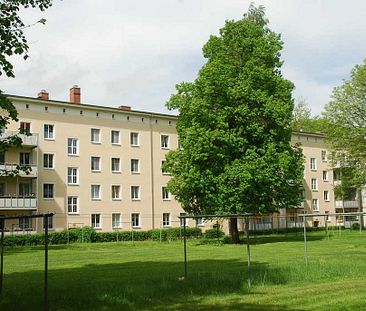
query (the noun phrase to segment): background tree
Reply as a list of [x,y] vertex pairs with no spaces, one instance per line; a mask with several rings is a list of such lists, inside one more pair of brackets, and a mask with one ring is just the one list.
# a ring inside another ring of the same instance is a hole
[[[227,21],[219,36],[211,36],[202,49],[207,62],[201,69],[196,80],[192,83],[182,83],[176,86],[178,92],[171,97],[167,104],[167,108],[180,110],[177,127],[181,149],[170,152],[166,158],[165,167],[173,176],[167,185],[186,212],[193,214],[213,214],[253,212],[262,213],[298,206],[301,200],[301,188],[303,176],[303,160],[301,151],[290,146],[293,103],[291,95],[293,84],[282,77],[280,70],[281,65],[280,54],[282,47],[281,36],[269,30],[262,5],[257,8],[251,5],[247,14],[240,21]],[[230,232],[235,241],[238,237],[236,219],[230,219]]]
[[292,127],[293,131],[300,131],[316,133],[317,132],[324,132],[325,120],[320,116],[311,116],[311,110],[306,101],[303,97],[299,97],[295,102],[293,113]]
[[337,163],[343,166],[348,167],[348,171],[352,170],[352,174],[347,174],[348,184],[358,188],[366,184],[366,58],[361,65],[357,65],[352,69],[350,80],[344,81],[342,85],[334,88],[332,95],[332,100],[326,105],[324,115],[326,122],[325,130],[330,147],[335,150],[334,159]]
[[[29,57],[28,52],[29,47],[23,31],[26,28],[33,25],[25,25],[24,23],[19,15],[19,10],[22,8],[38,8],[42,11],[51,6],[52,0],[0,0],[0,75],[4,74],[10,78],[14,77],[13,65],[11,63],[9,58],[13,55],[22,55],[25,60]],[[4,132],[8,124],[12,121],[18,121],[17,116],[17,112],[14,106],[8,98],[7,98],[0,89],[0,133]],[[13,146],[20,146],[22,142],[21,138],[16,135],[10,135],[12,136],[0,137],[0,153],[3,153]],[[39,23],[45,24],[46,20],[41,19],[34,24]],[[7,171],[1,172],[2,173],[10,173]],[[17,172],[10,172],[12,174]]]

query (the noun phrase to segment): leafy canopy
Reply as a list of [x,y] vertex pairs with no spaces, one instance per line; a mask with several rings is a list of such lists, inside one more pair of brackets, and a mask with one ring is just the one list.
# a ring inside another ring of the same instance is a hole
[[331,148],[335,150],[335,161],[340,161],[347,166],[348,171],[352,170],[352,174],[347,177],[348,184],[352,184],[356,187],[360,187],[366,183],[366,92],[366,58],[362,64],[355,66],[351,72],[351,78],[343,82],[343,84],[334,88],[332,95],[332,100],[326,105],[324,115],[326,122],[326,127],[325,129]]
[[325,121],[323,117],[318,116],[312,117],[311,114],[311,110],[304,98],[301,97],[296,100],[293,112],[292,129],[294,131],[301,131],[314,133],[317,132],[324,132]]
[[299,205],[303,172],[301,151],[290,146],[293,103],[291,93],[294,85],[282,77],[280,69],[281,65],[280,54],[283,45],[279,35],[273,32],[267,27],[268,21],[265,16],[263,6],[255,7],[251,5],[247,14],[240,21],[227,21],[218,36],[211,36],[203,48],[203,55],[208,61],[201,69],[195,81],[191,83],[181,83],[176,86],[177,91],[167,103],[167,108],[179,110],[177,128],[181,149],[169,152],[164,167],[173,175],[167,186],[186,211],[194,214],[207,213],[234,213],[271,211],[283,207],[293,207]]

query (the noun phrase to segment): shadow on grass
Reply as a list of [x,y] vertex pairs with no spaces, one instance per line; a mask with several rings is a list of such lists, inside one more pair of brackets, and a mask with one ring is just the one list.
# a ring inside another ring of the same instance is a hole
[[[297,234],[299,235],[284,235],[262,236],[254,236],[250,237],[250,243],[254,245],[271,243],[290,242],[304,242],[304,238],[303,235]],[[320,234],[318,235],[307,235],[307,241],[317,241],[327,239],[327,236],[324,234]]]
[[[283,305],[257,304],[244,302],[249,292],[243,262],[238,260],[199,260],[190,262],[187,280],[181,280],[183,264],[178,262],[142,262],[138,261],[118,264],[87,265],[80,268],[49,270],[49,292],[50,310],[193,310],[267,310],[271,311],[284,310],[302,310],[300,309],[290,309]],[[41,310],[43,301],[43,271],[30,271],[32,272],[13,273],[5,275],[2,298],[0,302],[0,310]],[[269,269],[267,265],[253,262],[252,275],[258,284],[262,275],[266,275],[266,284],[284,284],[288,281],[286,270]],[[260,294],[250,290],[251,295]]]

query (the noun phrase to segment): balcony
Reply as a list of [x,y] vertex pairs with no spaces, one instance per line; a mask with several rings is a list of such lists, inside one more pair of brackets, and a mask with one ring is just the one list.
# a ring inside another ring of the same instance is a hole
[[358,208],[359,206],[359,202],[356,200],[351,200],[347,201],[335,201],[335,207],[338,208]]
[[37,208],[37,200],[34,196],[28,197],[13,197],[7,196],[5,197],[0,197],[0,210],[36,210]]
[[[4,164],[0,164],[0,176],[14,176],[10,173],[19,169],[20,164],[19,166],[19,164],[10,163],[6,163]],[[38,167],[35,165],[29,164],[31,165],[24,165],[31,168],[25,172],[21,170],[19,170],[19,172],[17,176],[21,177],[36,178],[37,178],[38,174]]]
[[38,135],[36,134],[32,134],[28,136],[29,135],[19,134],[18,132],[12,131],[7,131],[4,133],[0,134],[0,138],[6,138],[11,136],[18,135],[22,140],[22,145],[24,146],[33,147],[37,147],[38,145]]

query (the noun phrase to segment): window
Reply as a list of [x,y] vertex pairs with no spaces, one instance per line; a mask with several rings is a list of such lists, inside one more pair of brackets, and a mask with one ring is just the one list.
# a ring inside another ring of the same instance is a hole
[[78,197],[76,196],[68,196],[67,199],[67,209],[69,214],[75,214],[79,213],[78,204]]
[[26,132],[30,132],[31,128],[31,123],[29,122],[20,122],[20,129]]
[[112,228],[115,229],[122,228],[121,214],[119,213],[112,213]]
[[68,184],[78,184],[78,168],[72,167],[68,167],[67,176]]
[[139,146],[139,133],[133,132],[131,132],[130,135],[130,145],[133,146]]
[[140,200],[140,187],[138,186],[131,186],[131,199],[134,200]]
[[94,143],[100,143],[100,129],[96,129],[92,128],[91,131],[91,142]]
[[121,186],[119,185],[112,185],[111,190],[112,196],[112,200],[117,200],[121,199]]
[[313,211],[319,211],[319,206],[318,199],[312,199],[312,207]]
[[140,214],[138,213],[132,213],[131,216],[131,223],[133,228],[140,227]]
[[24,197],[29,196],[31,195],[32,191],[32,187],[31,183],[19,183],[19,195]]
[[322,173],[323,179],[323,181],[328,181],[328,172],[327,171],[323,171]]
[[329,190],[328,192],[327,190],[323,192],[323,195],[324,201],[329,201]]
[[120,158],[111,158],[111,168],[112,172],[120,172]]
[[19,161],[20,165],[29,165],[30,163],[30,153],[28,152],[20,152],[20,159]]
[[68,154],[71,155],[78,155],[78,139],[74,138],[68,138]]
[[162,175],[170,175],[168,171],[165,169],[164,168],[164,163],[167,161],[163,160],[161,163],[161,169]]
[[91,214],[91,226],[94,228],[101,228],[101,219],[100,214]]
[[46,153],[43,156],[43,167],[49,169],[53,169],[54,167],[54,154],[50,154]]
[[120,132],[115,130],[112,130],[111,133],[111,143],[114,144],[120,144]]
[[312,178],[311,181],[311,188],[313,191],[317,191],[318,189],[318,185],[317,180],[316,178]]
[[46,124],[44,124],[44,139],[49,140],[53,140],[54,138],[54,125]]
[[168,187],[163,186],[165,187],[162,187],[162,199],[165,200],[170,200],[170,194],[167,188]]
[[20,218],[19,221],[19,228],[24,229],[32,228],[31,227],[31,219],[29,218]]
[[99,185],[91,185],[91,199],[96,200],[100,199],[101,197],[101,186]]
[[137,159],[131,159],[131,173],[139,173],[140,171],[139,164],[139,160]]
[[310,169],[312,170],[316,170],[317,169],[316,166],[316,159],[314,158],[310,158]]
[[201,217],[197,218],[196,219],[196,226],[203,226],[203,218]]
[[170,213],[163,213],[163,217],[162,221],[163,227],[166,227],[171,225],[170,220]]
[[[53,218],[52,216],[48,216],[47,218],[48,224],[48,229],[53,229]],[[43,223],[43,229],[45,229],[45,223]]]
[[43,198],[53,198],[54,196],[54,184],[43,184]]
[[0,165],[5,163],[5,152],[3,151],[2,153],[0,150]]
[[322,150],[321,152],[321,156],[322,162],[327,162],[327,154],[326,150]]
[[100,167],[101,159],[100,157],[92,156],[91,159],[91,170],[94,171],[101,171],[101,165]]
[[[180,225],[182,228],[185,224],[186,227],[188,224],[188,219],[186,218],[180,218]],[[187,216],[187,213],[183,212],[182,213],[181,211],[180,216]]]
[[5,183],[1,182],[0,185],[0,196],[5,196]]
[[164,149],[169,149],[169,136],[167,135],[161,135],[161,148]]

